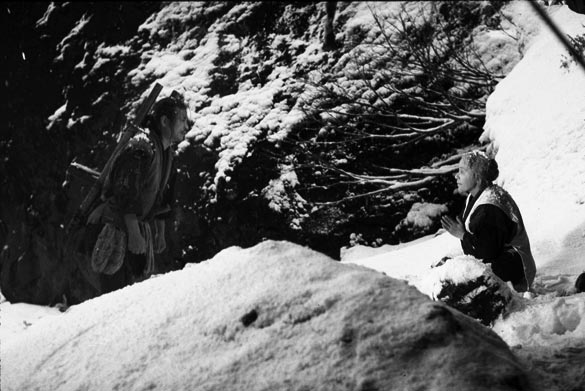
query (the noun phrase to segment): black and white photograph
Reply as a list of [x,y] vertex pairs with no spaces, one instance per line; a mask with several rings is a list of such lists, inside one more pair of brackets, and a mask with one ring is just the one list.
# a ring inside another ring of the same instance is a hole
[[585,0],[449,1],[385,1],[1,2],[0,7],[2,37],[0,154],[0,391],[345,391],[585,391]]

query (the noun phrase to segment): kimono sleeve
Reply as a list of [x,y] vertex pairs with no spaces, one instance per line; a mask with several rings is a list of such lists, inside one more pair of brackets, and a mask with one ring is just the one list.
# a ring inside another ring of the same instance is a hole
[[141,197],[144,181],[146,180],[151,160],[151,156],[147,150],[134,148],[127,148],[118,158],[114,165],[111,175],[111,194],[117,210],[120,215],[133,214],[139,216],[143,215],[143,207]]

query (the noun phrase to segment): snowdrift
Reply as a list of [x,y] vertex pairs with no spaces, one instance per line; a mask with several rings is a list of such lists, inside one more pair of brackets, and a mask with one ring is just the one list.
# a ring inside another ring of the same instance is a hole
[[73,307],[61,316],[43,319],[15,338],[2,343],[2,390],[105,390],[185,389],[210,390],[287,390],[316,389],[323,390],[396,389],[519,390],[528,389],[526,376],[507,346],[495,333],[440,303],[435,303],[407,284],[366,268],[342,264],[309,249],[286,242],[268,241],[246,250],[234,247],[223,251],[209,261],[151,279]]
[[[522,60],[498,86],[487,101],[484,140],[492,142],[497,150],[496,159],[500,167],[501,174],[498,183],[506,187],[516,200],[522,211],[537,265],[542,275],[552,269],[572,274],[585,271],[585,168],[585,70],[572,61],[563,66],[570,56],[565,48],[549,29],[544,29],[532,44]],[[568,7],[559,7],[551,16],[564,33],[573,36],[585,34],[585,15],[572,12]]]

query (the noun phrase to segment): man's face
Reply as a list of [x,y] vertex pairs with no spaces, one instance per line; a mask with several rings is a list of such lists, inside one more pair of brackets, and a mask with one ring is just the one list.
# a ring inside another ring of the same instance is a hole
[[188,121],[187,112],[185,108],[181,108],[176,110],[176,114],[174,119],[171,123],[171,142],[174,144],[178,143],[184,140],[185,135],[188,130]]

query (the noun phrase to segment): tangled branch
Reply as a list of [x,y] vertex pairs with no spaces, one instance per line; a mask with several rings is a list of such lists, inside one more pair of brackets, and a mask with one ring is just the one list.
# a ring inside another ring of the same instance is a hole
[[[337,73],[324,71],[307,77],[305,83],[311,98],[304,101],[301,107],[310,123],[295,141],[304,154],[299,164],[301,170],[319,172],[310,188],[326,190],[338,188],[336,199],[324,201],[320,204],[329,205],[390,192],[418,189],[427,186],[439,177],[450,175],[457,169],[455,160],[466,147],[457,143],[455,135],[463,133],[478,134],[485,121],[485,100],[502,76],[490,72],[471,40],[470,29],[442,16],[439,7],[445,7],[450,12],[464,12],[468,6],[465,2],[431,3],[430,9],[420,7],[418,13],[404,7],[397,15],[383,16],[370,8],[374,22],[380,33],[376,39],[357,45],[347,56],[349,65]],[[432,145],[439,145],[440,153],[433,152]]]

